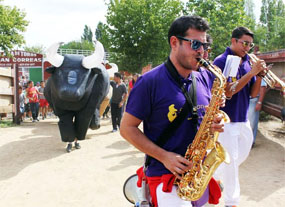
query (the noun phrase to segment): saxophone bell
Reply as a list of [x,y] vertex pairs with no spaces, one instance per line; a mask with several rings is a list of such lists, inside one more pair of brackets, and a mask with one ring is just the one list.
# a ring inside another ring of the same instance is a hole
[[[283,94],[284,94],[285,88],[285,83],[280,79],[270,70],[272,66],[272,64],[271,64],[267,66],[265,64],[265,66],[267,69],[264,76],[262,76],[263,79],[270,88],[275,88],[277,83],[282,87]],[[248,55],[252,61],[255,61],[260,60],[256,55],[252,54],[248,54]]]
[[[198,64],[204,67],[215,75],[215,78],[211,92],[212,96],[207,110],[200,125],[199,129],[196,134],[192,143],[188,146],[184,157],[193,163],[192,168],[185,173],[181,175],[181,179],[174,182],[177,186],[177,193],[180,198],[184,200],[195,201],[201,198],[205,191],[212,176],[219,165],[223,162],[229,163],[229,157],[226,151],[221,144],[217,141],[219,133],[218,132],[214,132],[210,129],[212,124],[214,120],[215,115],[221,113],[221,110],[219,110],[221,101],[223,99],[226,85],[227,82],[225,76],[222,74],[221,69],[207,61],[202,58],[197,58]],[[228,123],[229,119],[228,116],[224,116],[224,121]]]

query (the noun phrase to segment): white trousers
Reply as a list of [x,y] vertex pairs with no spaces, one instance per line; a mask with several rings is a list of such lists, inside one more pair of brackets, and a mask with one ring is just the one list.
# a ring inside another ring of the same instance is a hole
[[177,194],[176,192],[177,188],[177,186],[173,185],[172,190],[171,192],[163,192],[162,189],[163,183],[162,183],[160,184],[159,184],[156,190],[157,197],[158,207],[192,207],[191,201],[185,201],[180,198]]
[[239,165],[245,161],[248,156],[251,149],[252,144],[253,140],[253,136],[249,121],[245,122],[241,122],[229,123],[225,124],[224,131],[223,133],[220,133],[218,140],[223,146],[230,155],[230,164],[223,163],[219,166],[214,175],[215,178],[222,181],[224,186],[224,191],[223,193],[225,201],[225,205],[239,205],[240,192],[239,175]]

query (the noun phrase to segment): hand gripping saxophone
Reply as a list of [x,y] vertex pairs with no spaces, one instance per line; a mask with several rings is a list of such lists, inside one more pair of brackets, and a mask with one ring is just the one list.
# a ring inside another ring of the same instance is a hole
[[[270,88],[275,88],[276,83],[277,83],[281,86],[282,90],[282,94],[284,98],[285,94],[285,83],[280,79],[269,69],[265,71],[265,75],[261,77],[263,78],[263,79]],[[259,60],[260,60],[256,55],[252,54],[248,54],[248,55],[253,62],[255,62]],[[266,67],[270,68],[269,66]]]
[[193,166],[189,171],[183,174],[181,180],[176,180],[175,183],[178,187],[177,189],[177,193],[181,199],[191,201],[195,201],[199,199],[204,193],[213,174],[219,165],[223,162],[229,163],[229,156],[221,144],[217,141],[219,133],[217,132],[211,132],[210,128],[213,121],[215,115],[222,112],[223,116],[224,122],[229,122],[229,118],[225,112],[219,110],[220,104],[223,98],[226,84],[226,79],[219,68],[210,64],[210,63],[204,60],[205,59],[198,59],[199,64],[203,66],[212,72],[216,77],[213,84],[212,91],[211,89],[212,97],[209,106],[198,131],[192,143],[188,147],[185,156],[186,159],[192,162]]

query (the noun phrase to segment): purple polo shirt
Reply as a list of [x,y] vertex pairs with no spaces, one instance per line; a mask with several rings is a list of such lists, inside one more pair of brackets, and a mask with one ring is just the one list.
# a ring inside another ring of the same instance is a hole
[[[129,96],[126,108],[126,111],[142,121],[143,119],[143,126],[144,134],[154,143],[163,131],[175,118],[182,108],[186,100],[181,90],[178,85],[171,76],[166,68],[165,64],[162,64],[141,76],[137,81]],[[180,154],[184,156],[188,146],[193,140],[195,135],[193,122],[191,121],[192,114],[189,114],[167,142],[164,147],[167,151],[171,151]],[[209,103],[211,96],[210,88],[207,83],[211,82],[209,76],[203,77],[201,73],[195,71],[196,82],[197,94],[197,106],[199,119],[198,122],[200,124],[205,113],[205,108]],[[160,176],[169,173],[171,172],[161,163],[155,159],[152,159],[146,173],[149,176]],[[183,79],[184,85],[189,92],[192,82],[192,74],[187,79]]]
[[[251,87],[255,83],[256,77],[253,77],[239,92],[234,95],[233,95],[231,99],[226,101],[225,107],[221,108],[221,110],[225,111],[228,115],[230,118],[231,122],[246,122],[247,120],[247,113],[249,105],[249,100]],[[238,69],[237,75],[236,78],[238,80],[252,69],[251,68],[249,61],[249,56],[247,55],[242,58],[242,62]],[[213,64],[217,66],[223,71],[225,66],[226,60],[228,55],[235,55],[233,51],[228,47],[224,53],[219,56],[214,60]]]

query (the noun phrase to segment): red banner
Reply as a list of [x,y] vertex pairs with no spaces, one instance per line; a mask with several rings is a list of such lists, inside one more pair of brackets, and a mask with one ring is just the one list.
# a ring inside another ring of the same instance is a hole
[[10,67],[14,64],[18,64],[19,67],[33,67],[37,66],[38,67],[42,67],[43,55],[24,51],[17,50],[11,52],[12,57],[8,57],[2,56],[4,54],[1,54],[0,59],[0,67]]

